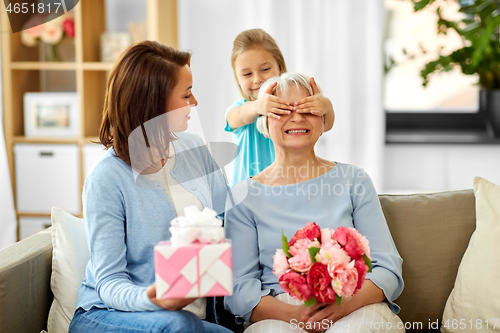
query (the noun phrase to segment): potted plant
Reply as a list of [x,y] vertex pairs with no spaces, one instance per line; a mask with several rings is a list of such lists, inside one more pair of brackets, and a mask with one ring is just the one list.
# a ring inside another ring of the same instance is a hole
[[[430,78],[437,73],[449,71],[458,66],[464,74],[469,75],[478,74],[481,87],[480,96],[480,109],[487,117],[487,122],[492,128],[496,136],[500,136],[500,0],[441,0],[439,4],[434,0],[412,0],[415,12],[422,10],[436,2],[437,7],[436,11],[438,18],[438,33],[445,34],[450,30],[456,31],[462,39],[463,47],[448,54],[440,54],[436,60],[428,62],[420,72],[423,79],[423,86],[426,86]],[[442,17],[442,6],[451,1],[458,2],[460,6],[459,12],[463,14],[460,19],[453,21]]]

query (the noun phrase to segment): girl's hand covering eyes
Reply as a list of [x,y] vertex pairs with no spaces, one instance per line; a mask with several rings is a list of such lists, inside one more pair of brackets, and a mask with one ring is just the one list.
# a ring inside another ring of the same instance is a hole
[[291,110],[293,110],[293,106],[292,106],[282,98],[272,95],[273,90],[277,83],[275,82],[268,86],[264,94],[256,101],[255,108],[257,114],[270,117],[277,119],[281,119],[279,115],[285,115],[290,114]]
[[333,113],[333,107],[331,101],[321,93],[313,77],[311,77],[310,82],[313,91],[313,95],[300,100],[295,103],[296,111],[299,113],[310,113],[317,116],[322,116],[329,112]]

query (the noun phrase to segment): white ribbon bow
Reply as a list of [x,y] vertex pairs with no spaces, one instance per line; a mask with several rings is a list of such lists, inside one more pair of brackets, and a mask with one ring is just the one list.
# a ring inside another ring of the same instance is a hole
[[197,241],[204,244],[212,243],[218,243],[224,241],[225,237],[224,229],[222,226],[222,220],[218,219],[216,212],[211,209],[206,207],[200,212],[196,206],[192,205],[184,208],[185,216],[176,217],[171,221],[171,225],[169,229],[171,234],[171,239],[170,239],[172,246],[185,246]]

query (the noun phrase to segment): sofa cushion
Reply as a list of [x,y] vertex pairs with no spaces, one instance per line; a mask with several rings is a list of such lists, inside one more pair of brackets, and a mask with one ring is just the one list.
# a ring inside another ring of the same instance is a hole
[[485,332],[500,332],[499,316],[500,312],[500,291],[498,281],[500,274],[500,266],[496,264],[500,253],[500,187],[480,177],[475,177],[474,182],[474,188],[476,199],[476,229],[471,238],[467,249],[460,264],[453,291],[450,295],[445,308],[443,318],[443,332],[474,332],[478,331]]
[[[414,327],[409,327],[408,332],[438,327],[436,322],[441,320],[446,301],[453,287],[454,280],[463,254],[467,246],[469,239],[475,228],[475,219],[474,194],[472,190],[427,194],[399,195],[383,195],[379,196],[382,207],[395,243],[400,254],[403,259],[403,277],[405,285],[402,294],[395,302],[401,307],[400,316],[403,322]],[[416,327],[419,323],[422,327]],[[434,325],[429,327],[430,322]]]
[[21,332],[39,332],[47,327],[47,316],[52,299],[52,295],[50,291],[50,280],[52,253],[51,230],[45,230],[5,248],[0,251],[0,333]]
[[54,299],[49,313],[48,322],[48,332],[67,332],[70,323],[74,313],[76,301],[77,291],[85,275],[85,269],[90,257],[88,248],[83,220],[75,217],[59,208],[53,207],[51,216],[52,220],[52,236],[53,254],[52,263],[51,288],[54,295]]

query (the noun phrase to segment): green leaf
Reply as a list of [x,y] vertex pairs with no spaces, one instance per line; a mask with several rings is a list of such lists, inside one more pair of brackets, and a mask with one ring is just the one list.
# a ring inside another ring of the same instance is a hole
[[312,297],[308,300],[304,301],[304,304],[306,308],[312,305],[316,302],[316,298],[315,300],[314,296],[310,296]]
[[320,248],[315,247],[312,247],[308,248],[308,250],[310,254],[313,264],[314,263],[316,262],[315,257],[318,252],[319,252]]
[[289,251],[289,247],[287,238],[284,235],[283,230],[282,233],[282,248],[285,254],[288,258],[290,258],[292,257]]
[[422,0],[418,2],[414,1],[413,0],[414,6],[414,11],[416,12],[421,10],[433,2],[435,1],[433,0]]
[[337,301],[337,305],[338,307],[341,303],[341,297],[336,294],[335,295]]
[[368,267],[369,268],[368,272],[371,272],[372,270],[372,265],[371,261],[367,256],[365,253],[363,256],[365,263]]

